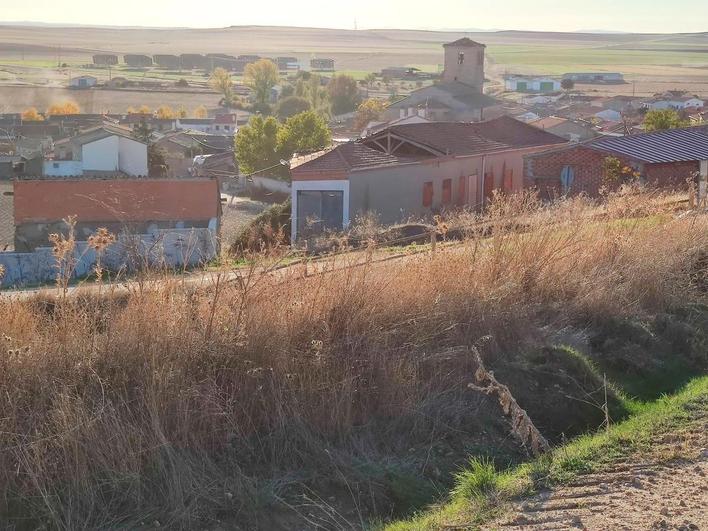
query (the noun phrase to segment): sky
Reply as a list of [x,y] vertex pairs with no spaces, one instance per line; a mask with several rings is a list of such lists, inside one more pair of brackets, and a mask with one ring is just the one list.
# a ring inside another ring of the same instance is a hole
[[81,0],[27,0],[23,2],[0,0],[0,21],[26,21],[75,24],[165,27],[223,27],[233,25],[274,25],[355,29],[393,28],[408,29],[503,29],[553,31],[599,30],[633,32],[708,32],[708,8],[704,0],[507,0],[500,1],[480,0],[438,0],[431,2],[419,0],[268,0],[261,2],[250,0]]

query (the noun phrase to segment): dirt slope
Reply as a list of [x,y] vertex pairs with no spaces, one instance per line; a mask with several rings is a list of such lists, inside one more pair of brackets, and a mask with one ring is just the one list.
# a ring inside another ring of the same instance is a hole
[[692,428],[684,433],[669,434],[656,441],[648,459],[636,458],[617,463],[605,471],[582,476],[569,485],[545,492],[516,504],[510,514],[487,528],[525,531],[570,529],[597,530],[697,530],[708,529],[708,413],[702,411]]

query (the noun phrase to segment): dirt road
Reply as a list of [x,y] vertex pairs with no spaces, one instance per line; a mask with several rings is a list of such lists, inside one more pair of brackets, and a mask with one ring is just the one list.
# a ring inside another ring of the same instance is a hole
[[516,504],[510,514],[486,529],[525,531],[573,529],[592,530],[680,530],[684,531],[708,529],[708,415],[704,412],[693,428],[685,432],[669,434],[657,441],[648,459],[633,459],[617,463],[605,471],[582,476],[569,485],[545,492]]

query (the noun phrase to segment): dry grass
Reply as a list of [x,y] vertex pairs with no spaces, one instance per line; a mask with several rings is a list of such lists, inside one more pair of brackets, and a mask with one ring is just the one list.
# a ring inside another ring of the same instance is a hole
[[[399,455],[414,442],[437,436],[429,420],[436,415],[451,419],[443,430],[452,433],[475,414],[481,398],[467,387],[475,370],[475,361],[454,346],[473,345],[490,336],[485,356],[542,336],[541,327],[589,326],[607,318],[655,313],[681,303],[705,300],[705,254],[708,247],[708,220],[704,214],[672,219],[673,197],[620,194],[600,208],[579,198],[545,208],[526,198],[496,203],[484,235],[471,231],[461,245],[381,264],[370,263],[303,278],[301,266],[263,275],[255,268],[235,282],[215,281],[212,289],[190,290],[166,276],[153,288],[122,295],[46,300],[0,300],[0,333],[5,340],[0,365],[0,519],[22,528],[25,522],[62,529],[127,526],[156,521],[175,527],[216,526],[214,518],[236,518],[246,527],[277,527],[277,516],[262,510],[279,500],[287,507],[289,486],[301,483],[317,492],[317,475],[342,479],[344,493],[354,500],[356,521],[373,512],[353,491],[376,486],[352,485],[344,456]],[[351,518],[329,509],[327,524],[294,507],[299,527],[340,527]],[[315,505],[328,505],[313,494]]]

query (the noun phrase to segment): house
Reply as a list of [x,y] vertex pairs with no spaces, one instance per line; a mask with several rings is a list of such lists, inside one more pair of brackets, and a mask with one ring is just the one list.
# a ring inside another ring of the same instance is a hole
[[445,68],[441,82],[416,90],[406,97],[388,106],[384,117],[389,121],[413,115],[418,115],[432,121],[482,121],[505,113],[499,101],[483,93],[484,75],[484,57],[485,45],[464,38],[444,45]]
[[177,118],[175,125],[175,129],[180,130],[192,130],[207,133],[211,131],[213,127],[215,118]]
[[87,75],[83,75],[77,77],[71,78],[69,82],[69,87],[76,89],[84,89],[92,87],[96,85],[98,81],[96,77]]
[[517,75],[513,75],[505,77],[505,88],[507,91],[522,92],[537,92],[541,93],[550,92],[557,92],[561,90],[561,84],[559,80],[546,77],[523,76]]
[[526,155],[524,159],[524,176],[527,186],[536,186],[544,193],[550,196],[566,193],[583,193],[596,197],[603,183],[605,161],[609,156],[618,159],[621,165],[638,174],[643,182],[661,187],[685,187],[687,179],[693,179],[697,173],[706,174],[708,162],[708,126],[659,131],[627,136],[604,136],[572,146],[566,146]]
[[107,66],[112,66],[118,64],[118,56],[111,54],[96,54],[92,57],[94,65]]
[[592,124],[588,122],[579,120],[572,120],[565,118],[554,116],[544,118],[529,122],[533,126],[549,132],[573,142],[585,141],[598,135],[594,129]]
[[335,63],[334,59],[326,58],[314,58],[310,60],[310,69],[317,71],[326,71],[333,72],[335,69]]
[[287,56],[283,56],[281,57],[276,57],[275,61],[278,67],[279,71],[284,72],[291,70],[299,70],[299,63],[297,57]]
[[621,84],[625,83],[623,74],[615,72],[593,72],[589,73],[569,73],[563,74],[562,78],[563,80],[568,79],[576,83],[585,84]]
[[44,161],[43,176],[73,176],[111,174],[120,173],[130,176],[148,176],[147,144],[133,137],[131,129],[106,124],[83,131],[77,135],[54,142],[54,152]]
[[213,126],[210,132],[214,134],[232,135],[236,134],[238,127],[238,115],[235,113],[230,113],[226,114],[222,114],[216,115],[213,122]]
[[210,59],[200,54],[185,53],[180,55],[180,61],[181,67],[188,70],[201,69],[207,69],[210,64]]
[[225,152],[232,152],[234,148],[233,140],[230,136],[210,134],[198,131],[185,130],[187,131],[172,131],[158,136],[155,145],[164,152],[167,166],[167,177],[183,177],[191,174],[194,158],[201,155],[218,154]]
[[220,153],[200,155],[194,157],[192,161],[192,165],[189,170],[190,175],[197,177],[206,177],[213,178],[220,182],[229,179],[235,179],[239,173],[235,158],[234,151],[225,151]]
[[153,56],[153,60],[156,65],[161,68],[170,69],[179,69],[181,66],[180,58],[178,56],[169,54],[158,54]]
[[673,97],[659,98],[645,103],[644,105],[647,109],[656,110],[674,109],[675,110],[694,110],[703,108],[706,102],[702,99],[694,96],[681,96],[677,97]]
[[525,96],[521,98],[520,103],[524,105],[546,105],[554,103],[558,101],[562,98],[562,95],[541,95]]
[[643,98],[638,97],[619,95],[604,99],[601,103],[601,106],[605,109],[611,109],[625,114],[632,113],[642,108],[643,104]]
[[564,139],[508,117],[504,116],[492,120],[476,123],[443,122],[415,123],[392,126],[360,140],[339,145],[319,156],[292,167],[292,239],[304,238],[326,230],[341,230],[360,214],[375,213],[382,224],[391,224],[412,216],[426,216],[454,206],[480,208],[497,188],[510,193],[523,188],[523,155],[565,143]]
[[147,55],[137,54],[127,54],[123,56],[125,64],[131,67],[149,67],[153,65],[153,61],[151,57]]
[[15,233],[14,238],[15,252],[31,252],[40,247],[49,246],[49,233],[66,233],[64,219],[74,215],[76,220],[75,235],[77,241],[84,241],[101,226],[116,234],[156,234],[166,230],[207,229],[218,231],[220,215],[220,196],[216,179],[140,179],[120,177],[99,179],[38,179],[16,180],[13,187]]
[[7,181],[25,175],[41,175],[43,161],[40,153],[36,152],[24,155],[19,152],[11,155],[6,155],[0,154],[0,181]]

